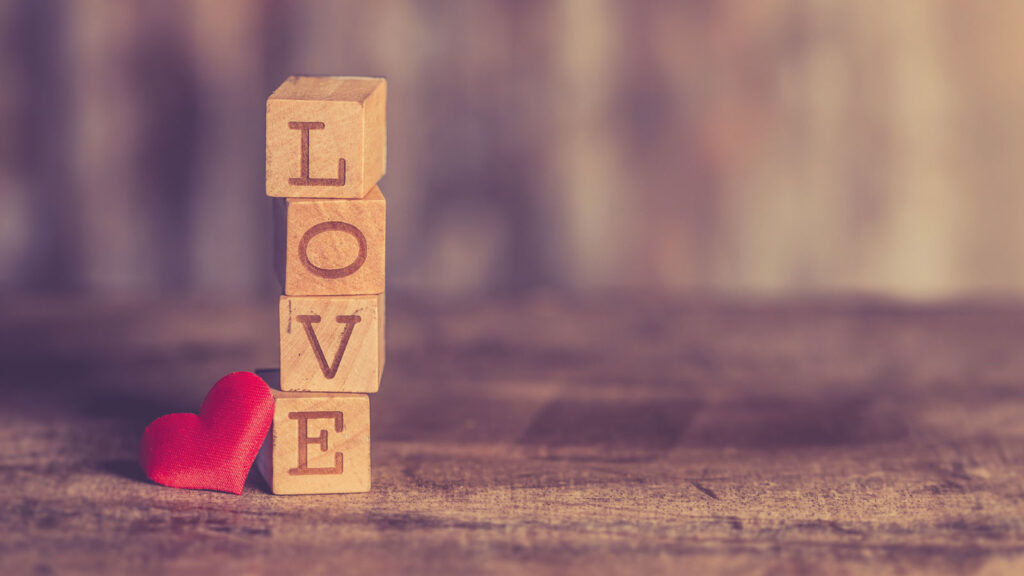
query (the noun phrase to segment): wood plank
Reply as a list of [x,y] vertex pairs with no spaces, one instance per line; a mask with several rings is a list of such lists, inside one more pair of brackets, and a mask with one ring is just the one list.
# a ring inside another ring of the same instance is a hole
[[196,410],[213,381],[230,370],[278,363],[278,318],[273,304],[5,299],[0,304],[0,574],[49,573],[363,572],[540,574],[665,573],[1018,574],[1024,567],[1024,354],[1024,309],[1018,304],[965,303],[921,306],[871,301],[725,302],[629,295],[438,300],[400,293],[389,296],[388,370],[379,393],[372,396],[372,490],[358,494],[276,496],[255,471],[241,496],[152,485],[137,468],[138,440],[147,422],[164,413]]
[[310,77],[294,76],[289,78],[267,99],[266,122],[266,194],[273,197],[334,198],[361,198],[373,188],[386,172],[386,82],[383,78],[350,77]]

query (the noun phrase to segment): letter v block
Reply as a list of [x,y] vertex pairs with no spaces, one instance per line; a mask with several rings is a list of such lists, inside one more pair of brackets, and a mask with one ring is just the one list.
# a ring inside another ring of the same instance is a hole
[[373,393],[378,391],[385,359],[384,348],[384,293],[367,296],[304,297],[284,296],[280,297],[280,343],[281,389],[285,391],[305,391]]
[[386,81],[380,78],[348,77],[293,77],[288,78],[267,100],[266,119],[266,194],[273,197],[338,198],[362,198],[380,179],[386,171],[386,140],[385,119]]
[[260,371],[260,375],[270,384],[275,401],[273,423],[255,463],[274,494],[313,494],[367,492],[370,488],[370,429],[369,396],[362,394],[307,393],[280,391],[276,385],[276,371]]
[[284,293],[288,295],[366,295],[383,293],[385,286],[385,254],[386,202],[380,190],[375,187],[365,198],[352,200],[328,200],[296,199],[278,200],[275,207],[277,235],[285,240],[276,242],[284,247],[284,252],[278,254],[278,272],[283,271]]

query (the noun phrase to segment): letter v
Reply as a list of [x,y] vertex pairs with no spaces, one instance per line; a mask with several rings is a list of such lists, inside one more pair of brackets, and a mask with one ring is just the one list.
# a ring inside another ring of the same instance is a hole
[[334,378],[340,366],[341,361],[356,324],[362,320],[357,315],[337,316],[337,323],[345,325],[342,332],[339,347],[330,366],[328,366],[324,352],[312,326],[313,323],[318,323],[322,320],[319,315],[298,315],[295,319],[303,325],[312,349],[325,378],[330,379]]

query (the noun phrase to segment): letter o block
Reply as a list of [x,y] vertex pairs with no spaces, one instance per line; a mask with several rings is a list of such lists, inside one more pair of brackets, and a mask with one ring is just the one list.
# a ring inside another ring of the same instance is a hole
[[331,200],[287,199],[278,217],[278,233],[285,236],[283,260],[284,286],[285,295],[371,295],[385,292],[385,248],[386,210],[385,199],[376,186],[365,198],[352,200]]
[[293,77],[288,78],[267,100],[266,123],[266,194],[274,197],[336,198],[362,198],[380,179],[386,171],[386,80],[379,78],[349,77]]
[[281,392],[265,374],[275,399],[273,424],[256,460],[257,467],[274,494],[318,494],[367,492],[370,488],[370,439],[369,396],[361,394]]

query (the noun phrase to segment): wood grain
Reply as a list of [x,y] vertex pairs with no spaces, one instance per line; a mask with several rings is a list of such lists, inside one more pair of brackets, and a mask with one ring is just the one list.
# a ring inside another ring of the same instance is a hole
[[723,302],[620,295],[436,301],[393,292],[389,297],[388,372],[373,398],[372,490],[364,494],[279,497],[254,472],[242,496],[165,488],[148,483],[137,469],[136,452],[143,427],[161,413],[196,410],[212,382],[228,371],[278,362],[275,298],[255,304],[24,300],[0,301],[0,574],[99,573],[193,574],[199,572],[247,573],[574,574],[1020,574],[1024,566],[1024,309],[1018,304],[968,303],[912,306],[873,301]]
[[361,198],[373,188],[384,174],[386,167],[386,81],[381,78],[349,77],[293,77],[288,78],[267,100],[266,119],[266,194],[276,197],[336,198]]
[[378,295],[314,297],[282,296],[279,303],[280,321],[280,389],[287,391],[303,391],[373,393],[378,391],[384,363],[384,293]]
[[378,186],[361,199],[333,200],[289,199],[285,203],[282,220],[278,222],[279,236],[284,236],[285,252],[277,252],[277,258],[283,258],[285,263],[277,265],[278,270],[284,269],[284,293],[288,295],[375,295],[385,291],[385,276],[386,201]]

